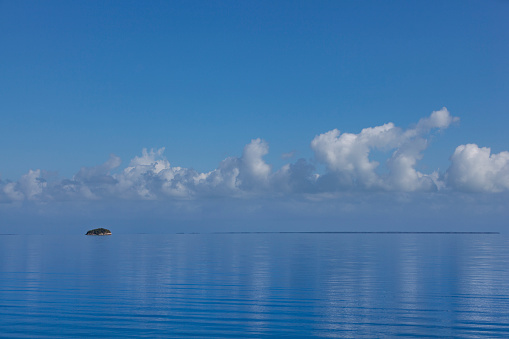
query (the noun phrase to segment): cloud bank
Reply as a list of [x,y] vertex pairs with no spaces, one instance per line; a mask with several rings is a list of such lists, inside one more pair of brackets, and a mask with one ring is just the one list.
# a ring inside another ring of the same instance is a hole
[[[188,200],[212,197],[222,197],[246,199],[251,197],[304,195],[309,198],[324,198],[345,192],[436,192],[440,191],[497,192],[509,190],[509,151],[491,155],[491,149],[473,144],[459,145],[450,158],[451,164],[444,174],[439,172],[423,173],[416,168],[434,133],[446,129],[459,119],[443,108],[420,120],[413,126],[403,129],[391,123],[363,129],[358,134],[342,132],[336,129],[316,136],[310,143],[314,156],[312,160],[299,159],[276,170],[263,159],[269,152],[269,144],[261,139],[255,139],[245,146],[241,156],[223,159],[217,168],[209,172],[201,173],[189,168],[172,166],[164,155],[164,148],[149,151],[145,149],[124,168],[120,169],[121,159],[113,154],[104,164],[93,167],[83,167],[71,178],[57,180],[41,169],[31,170],[17,181],[0,181],[0,201],[6,203],[18,201],[121,200]],[[372,151],[387,155],[383,166],[372,158]],[[317,171],[316,164],[325,167],[325,171]]]

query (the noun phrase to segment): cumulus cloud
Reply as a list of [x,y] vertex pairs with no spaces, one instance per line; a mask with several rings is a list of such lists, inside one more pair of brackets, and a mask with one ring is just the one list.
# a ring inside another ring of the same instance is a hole
[[0,200],[14,201],[29,200],[36,200],[42,198],[43,192],[47,185],[46,179],[44,178],[43,173],[40,169],[35,170],[29,170],[29,172],[21,177],[17,182],[12,182],[2,183],[0,180],[0,185],[1,191],[3,195]]
[[265,188],[268,183],[269,176],[272,170],[270,165],[268,165],[262,158],[269,152],[268,144],[263,140],[259,139],[255,139],[245,146],[242,156],[239,162],[240,167],[239,170],[239,177],[241,181],[241,185],[245,188],[250,189],[261,188]]
[[330,172],[337,174],[338,180],[341,186],[350,187],[356,185],[366,188],[377,187],[382,185],[375,171],[379,164],[375,161],[369,161],[369,154],[371,149],[376,148],[383,147],[394,141],[399,133],[391,122],[382,126],[371,128],[365,128],[359,134],[345,133],[341,134],[339,130],[335,129],[323,134],[316,136],[311,143],[311,147],[315,153],[317,160],[325,164]]
[[155,151],[143,149],[141,156],[133,158],[128,166],[121,173],[111,176],[116,183],[110,188],[110,192],[114,193],[115,196],[121,196],[128,199],[137,198],[152,200],[156,199],[162,195],[178,197],[187,196],[186,187],[178,183],[175,179],[180,177],[185,178],[187,169],[179,167],[172,167],[167,159],[163,156],[164,147]]
[[451,165],[448,170],[446,175],[448,184],[452,187],[460,190],[474,192],[498,192],[509,189],[509,152],[505,151],[497,154],[491,154],[491,149],[486,147],[480,147],[475,144],[459,145],[451,157]]
[[[325,164],[330,173],[324,178],[332,186],[336,185],[340,188],[354,188],[410,191],[423,190],[434,190],[440,185],[437,173],[423,174],[415,169],[416,164],[422,157],[422,153],[427,147],[428,141],[425,137],[434,129],[444,129],[459,118],[452,117],[445,107],[420,120],[415,127],[403,130],[390,123],[375,127],[365,128],[359,134],[345,133],[341,134],[339,130],[335,129],[314,138],[310,144],[316,155],[317,160]],[[371,150],[394,150],[392,156],[386,161],[390,172],[384,176],[376,172],[379,163],[369,158]]]
[[[112,154],[105,163],[94,167],[83,167],[70,179],[49,178],[46,172],[39,170],[31,170],[17,181],[0,181],[0,202],[26,201],[111,200],[185,200],[212,197],[246,198],[254,197],[302,195],[308,199],[319,200],[342,193],[355,191],[404,192],[426,192],[454,190],[462,191],[493,192],[509,190],[509,151],[491,155],[490,148],[482,148],[472,144],[459,146],[451,157],[451,165],[445,174],[436,172],[424,173],[418,170],[418,165],[435,132],[446,129],[458,119],[443,108],[420,120],[412,126],[404,130],[390,122],[380,126],[364,128],[358,133],[343,133],[335,129],[316,136],[310,145],[315,157],[311,160],[299,159],[276,170],[263,159],[269,152],[269,144],[261,139],[254,139],[245,146],[240,156],[229,157],[220,162],[215,170],[201,173],[190,168],[175,166],[164,156],[164,148],[153,150],[143,149],[141,155],[134,157],[125,168],[120,168],[121,162],[119,157]],[[372,158],[375,150],[379,161],[385,154],[384,167]],[[324,164],[325,171],[316,168],[316,164]]]

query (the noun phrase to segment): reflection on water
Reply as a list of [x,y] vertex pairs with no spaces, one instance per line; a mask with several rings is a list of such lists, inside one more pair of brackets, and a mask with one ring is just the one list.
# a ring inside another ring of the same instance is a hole
[[116,235],[108,237],[61,236],[0,236],[0,337],[72,337],[92,335],[107,337],[171,336],[256,337],[267,335],[290,335],[343,337],[422,336],[427,337],[472,336],[509,337],[509,254],[508,239],[501,235],[329,234],[183,234],[179,235]]

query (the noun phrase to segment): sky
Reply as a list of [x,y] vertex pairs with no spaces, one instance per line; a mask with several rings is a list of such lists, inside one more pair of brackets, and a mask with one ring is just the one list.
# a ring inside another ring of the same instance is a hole
[[506,206],[509,201],[509,145],[506,130],[509,125],[509,7],[508,1],[236,1],[0,1],[0,233],[24,233],[79,232],[92,226],[113,228],[119,232],[280,231],[362,231],[385,230],[410,231],[508,231]]

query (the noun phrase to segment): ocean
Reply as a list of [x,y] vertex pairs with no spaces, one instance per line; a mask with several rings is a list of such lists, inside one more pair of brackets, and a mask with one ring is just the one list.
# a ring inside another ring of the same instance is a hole
[[0,235],[0,337],[4,338],[155,337],[176,337],[256,338],[269,336],[358,338],[391,337],[509,337],[509,237],[499,234],[421,234],[247,233],[241,234],[116,234],[109,236],[62,235]]

